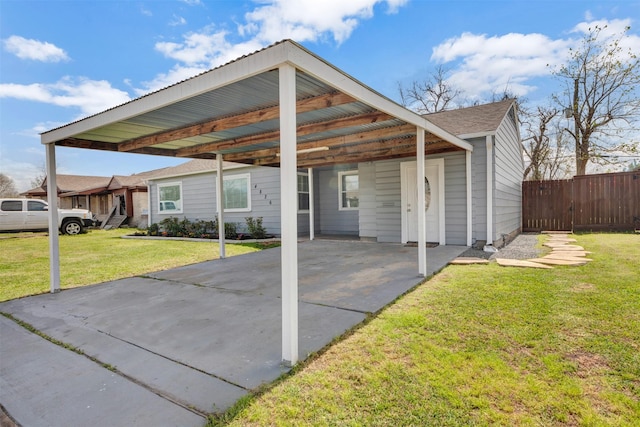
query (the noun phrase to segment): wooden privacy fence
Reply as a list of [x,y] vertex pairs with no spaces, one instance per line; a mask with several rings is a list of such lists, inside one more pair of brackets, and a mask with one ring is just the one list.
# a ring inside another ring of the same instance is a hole
[[561,230],[572,231],[601,231],[608,230],[622,231],[640,229],[640,171],[631,172],[577,176],[570,180],[524,181],[522,187],[523,231]]

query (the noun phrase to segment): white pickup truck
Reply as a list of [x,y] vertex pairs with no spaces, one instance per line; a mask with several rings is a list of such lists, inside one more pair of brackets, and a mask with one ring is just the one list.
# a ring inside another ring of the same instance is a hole
[[[48,229],[48,206],[47,202],[36,199],[0,199],[0,231],[25,231],[44,230]],[[61,232],[65,234],[73,235],[82,233],[84,228],[95,225],[95,219],[90,211],[83,209],[58,209],[58,225]]]

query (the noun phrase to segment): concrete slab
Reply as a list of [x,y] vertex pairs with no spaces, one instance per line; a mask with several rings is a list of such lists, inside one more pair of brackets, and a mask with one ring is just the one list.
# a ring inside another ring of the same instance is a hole
[[45,340],[23,328],[11,320],[0,315],[0,329],[2,333],[2,344],[0,350],[0,400],[13,419],[22,426],[149,426],[153,425],[174,426],[203,426],[205,419],[191,411],[159,396],[155,393],[101,366],[85,357]]
[[[55,353],[70,354],[72,359],[80,358],[96,367],[101,375],[116,376],[118,381],[132,384],[154,395],[169,407],[188,408],[199,414],[222,412],[251,389],[272,381],[288,370],[280,364],[281,350],[280,249],[276,248],[256,253],[207,262],[152,274],[146,277],[137,277],[0,303],[0,310],[28,323],[49,336],[78,348],[100,362],[114,367],[113,373],[84,357],[52,344],[34,335],[32,339],[57,348]],[[323,241],[300,243],[299,248],[300,302],[299,307],[299,346],[301,359],[330,343],[333,339],[365,319],[367,313],[375,312],[423,280],[417,273],[417,248],[373,243]],[[467,248],[446,246],[427,249],[429,272],[437,271]],[[2,369],[11,369],[19,382],[29,380],[34,374],[55,377],[56,372],[41,371],[16,359],[7,365],[1,358]],[[29,405],[16,403],[24,390],[13,387],[17,399],[1,401],[9,413],[17,418],[24,417]],[[26,402],[43,397],[43,408],[53,403],[48,399],[50,381],[44,381],[38,390],[30,389]],[[56,366],[58,360],[49,360],[49,352],[38,349],[38,355],[29,355],[45,366]],[[74,409],[77,425],[100,425]],[[60,395],[60,407],[75,407],[73,402]],[[3,321],[0,331],[3,344],[10,328]],[[143,415],[149,411],[144,400],[137,410]],[[135,425],[135,422],[109,422],[108,425]],[[69,425],[61,412],[60,421],[51,425]],[[148,425],[172,425],[164,421]],[[19,333],[17,344],[24,339]],[[122,389],[125,397],[129,389]]]

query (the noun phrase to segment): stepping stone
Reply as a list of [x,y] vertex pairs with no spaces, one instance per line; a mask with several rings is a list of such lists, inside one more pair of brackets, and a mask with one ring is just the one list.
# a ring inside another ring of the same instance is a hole
[[541,258],[529,259],[528,261],[545,264],[554,265],[561,265],[576,266],[585,265],[588,261],[585,259],[577,259],[573,260],[563,259],[552,259],[544,257],[546,258]]
[[584,261],[589,262],[593,260],[591,259],[590,259],[582,257],[570,255],[562,255],[552,254],[554,253],[541,257],[544,259],[550,259],[571,260]]
[[553,251],[549,253],[549,255],[553,255],[577,257],[587,256],[587,255],[592,253],[593,252],[585,251],[566,251],[554,249]]
[[577,242],[577,240],[572,238],[551,238],[547,240],[547,242],[554,243],[572,243]]
[[481,264],[488,264],[489,260],[483,258],[475,257],[457,257],[448,264],[459,265]]
[[576,245],[562,244],[546,243],[543,245],[551,248],[555,250],[556,249],[566,251],[584,251],[584,247]]
[[536,268],[549,269],[554,268],[540,263],[530,261],[500,258],[497,258],[496,261],[500,266],[523,267],[532,268]]

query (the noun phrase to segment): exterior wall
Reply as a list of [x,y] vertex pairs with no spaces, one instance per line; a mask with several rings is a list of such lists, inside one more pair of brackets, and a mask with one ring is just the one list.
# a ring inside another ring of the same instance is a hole
[[[400,163],[408,161],[414,161],[415,157],[396,160],[384,161],[372,163],[363,163],[359,165],[361,194],[360,223],[361,237],[376,237],[378,242],[400,242],[402,237],[401,174]],[[426,158],[431,159],[444,158],[445,194],[445,234],[446,244],[466,245],[466,203],[465,152],[456,152],[430,156]]]
[[375,162],[376,209],[377,238],[378,242],[401,242],[401,208],[400,161],[396,160]]
[[494,147],[495,158],[494,175],[494,234],[495,246],[500,247],[509,241],[508,236],[521,229],[522,219],[522,181],[524,169],[522,150],[518,131],[514,116],[510,112],[496,132]]
[[428,159],[437,158],[444,158],[445,194],[445,232],[446,244],[455,245],[466,245],[467,225],[466,175],[465,152],[463,151],[439,155],[429,156]]
[[133,227],[144,228],[148,226],[148,216],[146,213],[148,210],[147,205],[148,201],[147,192],[145,191],[132,191],[131,194],[131,204],[133,215],[129,219],[129,225]]
[[360,199],[359,218],[359,234],[362,239],[373,239],[377,238],[377,216],[376,205],[375,164],[371,162],[358,164],[359,178],[359,195]]
[[487,162],[486,157],[486,137],[480,137],[466,140],[473,145],[474,149],[471,155],[472,197],[472,244],[482,246],[486,243],[487,233],[486,221],[487,217],[487,187],[486,166]]
[[319,200],[316,206],[316,210],[319,221],[319,227],[316,231],[322,234],[349,235],[358,235],[359,229],[359,210],[346,210],[342,211],[338,209],[339,198],[338,191],[338,171],[358,170],[358,166],[352,165],[340,165],[335,168],[319,170],[317,175]]
[[[159,223],[164,219],[170,217],[186,218],[190,220],[214,220],[217,214],[216,197],[216,172],[211,172],[192,175],[152,180],[149,184],[151,223]],[[239,232],[246,232],[246,217],[263,217],[263,225],[269,234],[281,235],[280,212],[280,172],[279,168],[261,167],[248,167],[235,169],[224,172],[224,176],[250,173],[251,211],[245,212],[225,212],[225,222],[235,222]],[[182,213],[159,213],[157,185],[165,183],[178,183],[182,184],[182,198],[183,208]],[[309,233],[309,226],[308,213],[299,213],[298,218],[298,235],[305,235]]]

